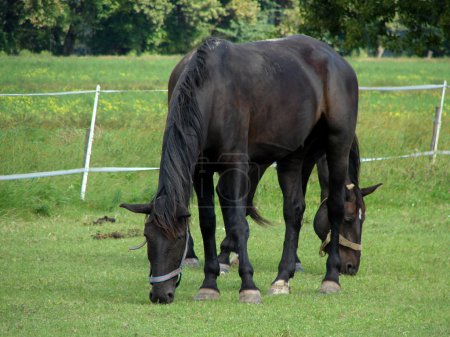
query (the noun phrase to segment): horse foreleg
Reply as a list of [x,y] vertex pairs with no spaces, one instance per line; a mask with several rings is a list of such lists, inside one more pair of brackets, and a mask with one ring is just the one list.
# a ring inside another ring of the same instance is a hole
[[225,225],[227,229],[227,234],[234,243],[239,257],[239,274],[241,278],[240,301],[247,303],[261,303],[261,295],[253,280],[253,268],[249,260],[247,248],[247,243],[249,236],[249,226],[246,217],[247,196],[251,189],[251,185],[248,175],[248,163],[229,163],[224,171],[222,171],[217,189],[218,193]]
[[214,207],[214,196],[213,171],[209,171],[201,174],[197,172],[194,177],[194,188],[196,192],[198,201],[199,211],[200,226],[202,234],[204,246],[205,260],[204,271],[205,277],[201,287],[198,293],[194,298],[194,300],[204,300],[217,299],[219,296],[219,291],[217,285],[217,278],[219,275],[219,264],[217,259],[216,242],[215,237],[216,221]]
[[[234,261],[230,261],[230,256],[231,252],[237,252],[237,249],[232,237],[228,234],[228,230],[226,222],[225,224],[226,236],[222,242],[220,246],[220,253],[218,258],[220,265],[220,269],[221,273],[229,273],[230,265],[234,262],[238,262],[238,254],[235,258]],[[250,184],[250,190],[246,196],[247,202],[246,215],[250,215],[250,211],[254,209],[253,200],[258,184],[261,178],[266,170],[270,165],[258,165],[254,164],[249,167],[248,177]]]
[[[321,293],[332,293],[340,291],[339,275],[341,267],[341,262],[339,252],[339,237],[340,227],[344,218],[344,205],[345,195],[344,188],[348,167],[348,157],[352,138],[348,136],[344,136],[340,133],[335,134],[331,133],[328,137],[327,152],[327,157],[329,176],[329,195],[327,201],[328,217],[331,227],[331,241],[328,248],[328,258],[326,264],[326,273],[320,289]],[[352,135],[349,131],[346,135]]]

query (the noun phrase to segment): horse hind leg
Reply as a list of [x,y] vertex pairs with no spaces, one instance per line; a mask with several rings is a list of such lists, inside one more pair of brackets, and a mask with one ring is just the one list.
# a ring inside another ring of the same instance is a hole
[[184,259],[183,265],[191,267],[196,268],[200,267],[200,263],[198,258],[195,253],[194,247],[194,243],[190,230],[189,231],[188,248],[185,260]]
[[283,193],[283,214],[286,226],[282,257],[278,267],[278,274],[271,286],[269,290],[269,295],[290,294],[289,279],[293,277],[296,270],[296,253],[298,245],[299,234],[301,227],[303,215],[305,208],[305,204],[301,178],[301,162],[298,158],[291,161],[288,160],[277,163],[277,171],[279,183]]

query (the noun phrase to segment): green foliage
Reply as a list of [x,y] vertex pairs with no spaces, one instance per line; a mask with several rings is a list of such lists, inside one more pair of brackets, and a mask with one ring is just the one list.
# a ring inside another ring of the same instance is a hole
[[161,30],[167,15],[172,10],[172,5],[165,0],[143,0],[133,1],[121,0],[112,2],[109,13],[99,22],[99,28],[95,30],[92,37],[89,42],[89,46],[94,54],[126,54],[132,51],[139,53],[153,49],[161,43],[165,37]]
[[220,35],[234,42],[243,42],[259,40],[266,38],[274,37],[275,29],[273,25],[268,23],[269,15],[269,11],[264,11],[256,1],[250,0],[240,1],[232,0],[225,6],[226,13],[221,23],[221,26],[216,28],[216,32]]
[[306,18],[306,31],[314,36],[322,36],[331,44],[337,48],[342,54],[348,54],[353,50],[360,48],[366,48],[372,52],[377,49],[379,43],[378,38],[387,34],[387,30],[386,23],[391,21],[395,14],[395,7],[396,1],[392,0],[376,1],[366,1],[364,2],[353,0],[346,1],[338,0],[319,1],[309,0],[302,1]]
[[290,34],[305,33],[330,43],[344,55],[363,49],[370,55],[374,55],[383,48],[399,54],[424,56],[430,51],[440,56],[450,54],[450,2],[446,0],[416,1],[376,0],[365,1],[349,0],[181,0],[29,0],[20,1],[0,0],[0,50],[10,54],[16,54],[25,49],[35,52],[48,51],[56,55],[85,54],[120,54],[149,52],[156,53],[184,53],[197,45],[209,35],[223,36],[237,42],[285,36]]
[[160,46],[161,51],[167,53],[185,53],[201,42],[206,37],[211,34],[216,22],[224,12],[220,2],[217,0],[170,0],[173,5],[173,9],[166,19],[166,24],[165,28],[167,35],[167,39]]

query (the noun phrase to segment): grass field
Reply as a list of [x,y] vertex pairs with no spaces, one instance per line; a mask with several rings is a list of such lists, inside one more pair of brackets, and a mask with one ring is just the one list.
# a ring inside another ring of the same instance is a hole
[[[341,277],[342,293],[331,296],[320,296],[317,291],[325,271],[325,260],[318,256],[320,242],[312,229],[312,220],[319,203],[319,190],[316,175],[309,182],[305,219],[299,251],[305,270],[291,281],[292,294],[284,297],[263,297],[263,304],[255,306],[238,303],[239,277],[235,269],[218,281],[222,296],[218,302],[198,303],[191,300],[202,281],[202,269],[186,269],[174,303],[168,306],[151,305],[148,300],[148,263],[145,250],[129,253],[126,248],[142,240],[143,219],[117,208],[119,202],[144,202],[151,198],[156,188],[157,172],[90,174],[86,202],[79,201],[81,177],[72,176],[0,182],[0,336],[363,336],[446,336],[450,335],[449,182],[449,156],[440,156],[433,167],[425,157],[362,163],[361,186],[384,183],[377,192],[367,198],[367,219],[364,225],[362,266],[356,277]],[[77,168],[82,166],[85,131],[89,126],[94,95],[57,97],[0,97],[0,175]],[[98,83],[105,89],[154,89],[165,88],[170,71],[179,58],[158,56],[57,58],[46,56],[0,57],[0,93],[93,90]],[[101,94],[91,166],[158,166],[167,105],[166,93],[135,93]],[[429,150],[435,106],[439,104],[440,94],[440,90],[394,93],[361,92],[358,132],[363,157],[389,156]],[[258,189],[256,200],[262,214],[275,224],[266,228],[251,224],[249,252],[255,271],[255,281],[265,295],[276,273],[284,230],[282,219],[281,196],[274,171],[268,171]],[[349,59],[358,74],[360,86],[386,86],[440,83],[450,79],[450,60],[393,59],[389,60]],[[446,104],[439,148],[450,151],[450,107]],[[198,255],[203,258],[197,214],[194,210],[191,225]],[[93,221],[105,215],[115,217],[117,222],[94,226]],[[105,236],[113,232],[123,233],[126,238],[95,240],[97,234]],[[218,241],[224,236],[223,226],[219,215],[217,235]]]

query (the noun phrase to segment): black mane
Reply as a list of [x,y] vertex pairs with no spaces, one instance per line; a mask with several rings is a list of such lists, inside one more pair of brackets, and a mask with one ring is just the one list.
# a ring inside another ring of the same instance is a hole
[[359,182],[360,162],[360,157],[359,144],[357,139],[355,135],[355,137],[351,147],[349,157],[349,161],[348,174],[351,182],[357,186],[359,186]]
[[208,76],[206,62],[209,52],[218,45],[218,41],[214,39],[208,39],[199,47],[186,68],[181,75],[176,85],[170,102],[163,142],[158,190],[156,195],[152,201],[152,222],[162,229],[168,236],[173,236],[185,230],[176,215],[179,208],[187,208],[192,191],[192,177],[203,142],[203,128],[202,115],[199,109],[195,93],[196,89],[201,88]]

